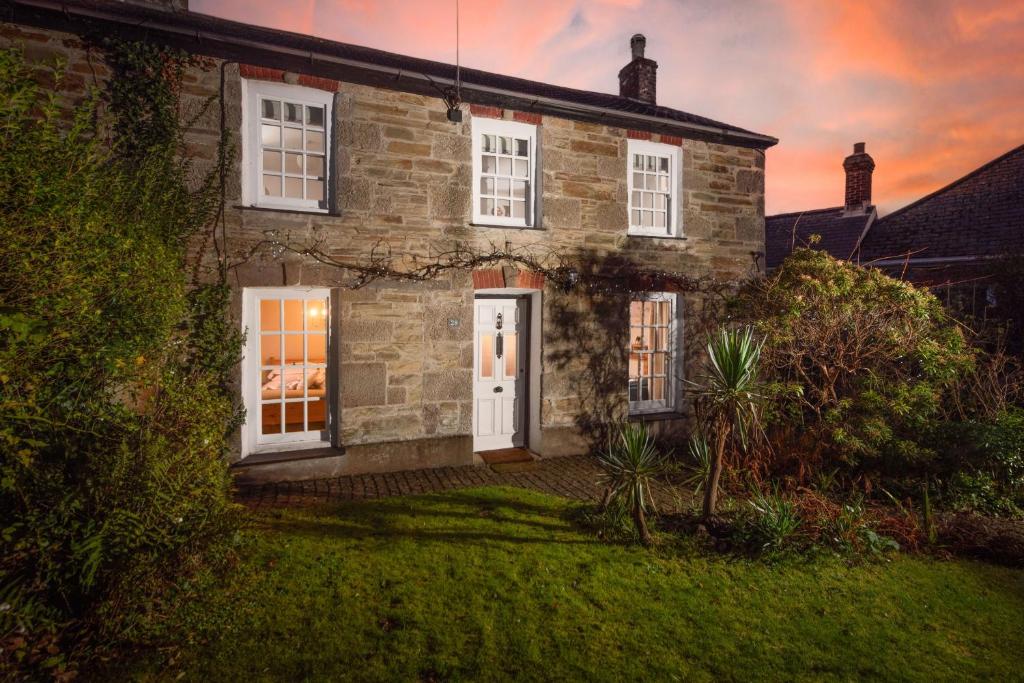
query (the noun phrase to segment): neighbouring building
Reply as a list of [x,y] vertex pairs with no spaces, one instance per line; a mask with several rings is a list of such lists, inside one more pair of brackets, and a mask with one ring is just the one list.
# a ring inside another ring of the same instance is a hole
[[1011,150],[944,187],[882,218],[871,204],[871,178],[875,165],[862,143],[855,144],[853,154],[845,159],[846,181],[846,206],[768,216],[766,220],[766,264],[769,269],[777,267],[796,245],[825,250],[835,257],[885,269],[890,274],[930,288],[954,310],[975,318],[1019,319],[1024,310],[1017,282],[1024,268],[1024,144]]
[[[619,74],[619,95],[583,91],[461,68],[461,109],[453,114],[443,99],[454,91],[456,66],[190,13],[183,2],[5,0],[1,38],[6,45],[21,45],[30,59],[66,58],[71,89],[110,77],[93,45],[107,34],[164,43],[212,58],[212,65],[188,72],[183,97],[189,146],[200,165],[213,166],[223,124],[239,143],[227,184],[224,235],[238,321],[249,334],[238,381],[248,417],[237,439],[236,466],[252,480],[471,464],[480,452],[521,446],[542,457],[584,452],[594,424],[627,417],[648,420],[663,434],[682,427],[689,411],[683,388],[698,347],[686,334],[690,318],[708,310],[700,294],[646,276],[625,296],[588,292],[547,282],[543,273],[507,264],[445,274],[425,282],[378,280],[352,290],[340,269],[258,244],[283,239],[315,244],[337,261],[366,264],[385,252],[400,264],[424,263],[454,249],[557,254],[581,271],[628,272],[629,265],[726,281],[757,274],[764,252],[764,153],[777,139],[656,104],[657,63],[646,57],[643,35],[631,39],[632,58]],[[197,256],[212,267],[216,256],[211,248]]]

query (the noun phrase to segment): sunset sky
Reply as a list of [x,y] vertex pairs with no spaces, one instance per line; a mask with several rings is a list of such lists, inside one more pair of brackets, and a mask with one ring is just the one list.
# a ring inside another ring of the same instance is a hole
[[[629,37],[638,31],[647,35],[647,56],[659,62],[658,102],[780,138],[767,155],[767,212],[771,213],[839,205],[843,201],[842,159],[862,140],[876,161],[874,200],[884,214],[938,188],[1024,141],[1024,0],[827,0],[722,0],[698,2],[658,0],[461,0],[461,60],[467,66],[578,88],[617,93],[617,71],[629,58]],[[190,0],[190,10],[441,61],[455,62],[455,0]]]

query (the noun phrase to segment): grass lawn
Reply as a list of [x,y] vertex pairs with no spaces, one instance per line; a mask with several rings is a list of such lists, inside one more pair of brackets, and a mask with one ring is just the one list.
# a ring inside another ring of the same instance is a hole
[[1020,679],[1024,674],[1024,572],[967,561],[942,561],[905,557],[853,566],[837,559],[791,559],[770,563],[708,556],[683,544],[666,544],[654,551],[599,542],[571,521],[569,501],[518,489],[484,488],[433,495],[255,515],[254,541],[228,583],[185,605],[167,633],[182,646],[170,665],[154,655],[132,663],[134,677],[195,680],[500,680],[504,679],[619,680],[883,679],[888,680]]

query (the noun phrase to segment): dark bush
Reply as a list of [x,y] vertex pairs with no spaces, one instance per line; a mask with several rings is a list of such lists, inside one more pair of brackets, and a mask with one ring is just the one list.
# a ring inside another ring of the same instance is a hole
[[[186,180],[196,173],[180,155],[180,133],[166,128],[167,113],[120,107],[132,81],[140,85],[152,107],[176,107],[176,88],[188,60],[150,47],[112,46],[109,60],[121,77],[122,96],[92,92],[83,104],[72,105],[47,92],[59,90],[60,73],[27,66],[18,51],[0,51],[0,344],[0,604],[0,635],[5,663],[59,671],[75,647],[115,641],[132,631],[160,593],[218,552],[214,549],[231,538],[237,521],[224,456],[228,436],[241,417],[229,390],[228,370],[239,358],[241,337],[226,317],[226,286],[188,287],[185,262],[188,240],[211,221],[216,204],[214,176],[192,190]],[[122,123],[125,110],[134,118],[131,128]],[[131,145],[118,135],[131,129]],[[40,654],[38,642],[50,643]]]
[[794,252],[772,276],[744,285],[733,305],[739,317],[749,320],[766,340],[761,362],[770,397],[767,417],[772,448],[763,449],[761,461],[753,465],[807,484],[820,473],[838,470],[848,479],[858,478],[865,483],[887,476],[902,476],[923,471],[935,454],[921,443],[921,437],[939,409],[945,389],[972,366],[974,354],[957,324],[948,317],[937,299],[929,293],[876,270],[837,260],[822,252],[802,248]]

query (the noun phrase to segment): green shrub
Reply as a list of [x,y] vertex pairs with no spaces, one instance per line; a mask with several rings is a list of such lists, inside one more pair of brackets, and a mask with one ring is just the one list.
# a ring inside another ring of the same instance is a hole
[[749,510],[747,515],[741,519],[741,535],[746,544],[762,551],[773,552],[784,550],[795,542],[801,521],[795,504],[786,498],[777,490],[766,493],[756,489],[749,501]]
[[[167,107],[176,107],[177,87],[188,59],[155,48],[117,45],[108,52],[122,94],[93,92],[79,105],[68,105],[39,83],[59,81],[61,73],[28,66],[16,50],[0,51],[0,380],[0,594],[9,608],[0,612],[4,658],[21,659],[20,665],[60,669],[66,649],[88,635],[93,643],[112,642],[131,633],[168,587],[216,553],[213,549],[231,538],[237,522],[223,453],[241,414],[231,398],[229,371],[239,358],[241,337],[226,316],[226,286],[188,287],[185,250],[190,239],[214,217],[217,183],[212,175],[196,190],[186,181],[196,173],[181,156],[180,129],[167,130]],[[62,634],[61,649],[35,661],[30,635]],[[140,84],[150,108],[122,107],[132,82]],[[23,647],[9,647],[14,633]],[[117,133],[131,130],[129,142]]]
[[835,259],[817,250],[797,249],[771,277],[746,284],[733,304],[738,315],[749,320],[766,340],[761,361],[770,396],[765,415],[771,426],[773,467],[808,483],[818,473],[838,468],[847,477],[868,479],[922,471],[935,454],[921,443],[929,421],[938,411],[944,390],[973,365],[973,354],[959,327],[946,314],[934,295],[878,271]]
[[990,420],[943,421],[933,425],[930,437],[931,445],[941,455],[934,469],[942,496],[941,503],[944,508],[961,511],[1014,516],[1022,514],[1024,506],[1024,408],[1009,407]]

